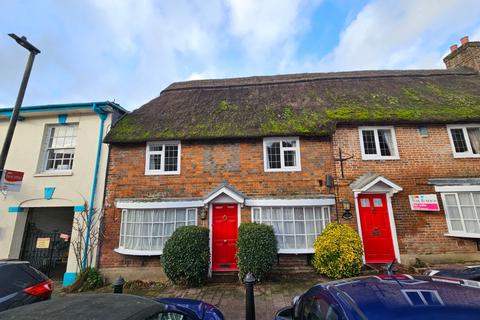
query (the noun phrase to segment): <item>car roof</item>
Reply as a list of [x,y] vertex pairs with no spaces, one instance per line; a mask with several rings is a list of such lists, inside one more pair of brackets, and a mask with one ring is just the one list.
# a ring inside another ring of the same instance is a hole
[[43,320],[47,319],[51,320],[60,319],[89,319],[114,320],[130,319],[128,320],[140,319],[144,319],[157,313],[165,309],[165,305],[150,299],[133,295],[121,294],[78,294],[59,298],[55,298],[48,301],[35,303],[6,311],[0,314],[0,319],[21,319],[30,320],[39,319]]
[[29,264],[30,262],[28,261],[24,261],[16,259],[0,259],[0,267],[1,265],[16,264]]
[[[480,312],[480,282],[439,277],[415,276],[403,274],[397,275],[380,275],[348,279],[326,283],[313,288],[313,292],[323,290],[327,290],[346,310],[356,314],[361,318],[365,317],[369,319],[409,319],[419,314],[426,318],[441,318],[448,313],[454,314],[457,318],[477,316]],[[425,312],[419,310],[429,310]]]

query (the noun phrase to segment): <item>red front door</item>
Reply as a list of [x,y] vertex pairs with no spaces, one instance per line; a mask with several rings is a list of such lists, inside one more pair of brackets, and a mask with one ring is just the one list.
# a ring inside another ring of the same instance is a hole
[[235,256],[236,252],[236,243],[238,236],[238,211],[236,204],[214,204],[212,212],[212,271],[237,271],[237,265]]
[[395,257],[389,218],[388,213],[387,199],[385,194],[362,194],[358,196],[358,206],[359,210],[366,263],[382,263],[391,262]]

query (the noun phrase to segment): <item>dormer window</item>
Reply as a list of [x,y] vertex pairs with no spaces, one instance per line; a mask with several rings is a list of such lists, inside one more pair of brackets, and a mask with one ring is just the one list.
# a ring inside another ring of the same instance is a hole
[[263,144],[264,148],[264,169],[266,172],[285,171],[301,171],[300,158],[300,149],[298,137],[282,137],[280,138],[264,138]]
[[145,175],[159,175],[180,174],[180,141],[162,141],[160,142],[148,142],[146,149],[146,160]]
[[473,124],[471,125],[454,125],[448,126],[448,130],[449,136],[453,151],[454,158],[476,157],[480,157],[480,124]]

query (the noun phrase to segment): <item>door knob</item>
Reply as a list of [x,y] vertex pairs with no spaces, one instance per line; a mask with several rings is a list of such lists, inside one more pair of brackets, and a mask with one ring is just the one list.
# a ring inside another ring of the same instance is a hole
[[227,240],[223,240],[224,244],[228,243],[227,242]]

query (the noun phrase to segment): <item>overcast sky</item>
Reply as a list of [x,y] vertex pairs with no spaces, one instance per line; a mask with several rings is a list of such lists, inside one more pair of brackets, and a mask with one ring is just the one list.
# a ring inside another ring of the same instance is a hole
[[459,42],[460,36],[469,35],[471,40],[480,40],[480,0],[258,0],[90,0],[76,1],[70,0],[14,1],[0,0],[0,106],[12,106],[15,100],[28,53],[5,34],[13,32],[20,36],[24,35],[43,52],[37,56],[23,105],[32,105],[114,100],[129,110],[135,109],[156,96],[172,82],[193,79],[216,78],[289,73],[376,69],[444,68],[441,58],[446,55],[451,44]]

